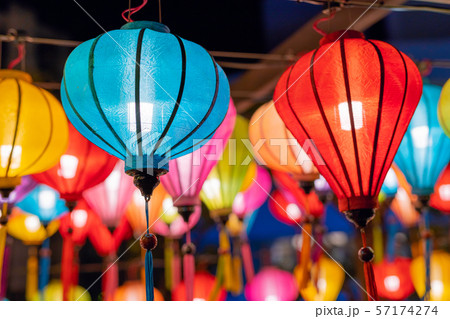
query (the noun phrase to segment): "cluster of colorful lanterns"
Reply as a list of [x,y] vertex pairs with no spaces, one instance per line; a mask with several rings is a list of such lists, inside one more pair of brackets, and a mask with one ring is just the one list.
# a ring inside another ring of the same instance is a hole
[[[237,295],[244,294],[247,300],[337,300],[345,278],[343,266],[323,253],[323,214],[331,193],[336,194],[339,210],[360,230],[363,247],[357,253],[364,266],[368,300],[405,299],[416,290],[420,297],[442,300],[448,299],[449,280],[442,269],[448,266],[448,254],[438,250],[432,252],[429,215],[430,207],[448,213],[450,209],[450,138],[450,81],[443,88],[423,83],[418,69],[406,55],[387,43],[365,39],[362,33],[353,31],[330,33],[322,39],[319,48],[304,55],[280,77],[272,101],[261,106],[249,121],[236,113],[226,75],[208,52],[198,45],[171,33],[166,26],[155,22],[140,21],[126,23],[120,30],[111,31],[81,44],[68,56],[61,85],[62,106],[50,93],[33,85],[28,73],[12,70],[0,70],[0,191],[2,201],[0,235],[0,279],[4,256],[6,233],[28,245],[41,246],[39,265],[36,248],[30,248],[27,270],[27,300],[87,300],[91,297],[78,286],[79,267],[78,250],[88,239],[106,264],[102,287],[104,300],[164,300],[162,293],[154,287],[153,252],[158,243],[155,233],[164,237],[166,287],[173,300],[225,300],[227,292]],[[265,266],[255,275],[248,235],[249,222],[267,199],[270,212],[278,220],[302,230],[297,267],[293,272]],[[375,215],[380,189],[384,200],[404,226],[413,227],[420,219],[424,249],[413,260],[395,255],[391,250],[382,261],[373,265],[374,252],[367,243],[366,228]],[[195,253],[191,230],[201,220],[203,202],[219,232],[216,276],[196,270]],[[122,242],[133,237],[139,240],[144,253],[142,280],[129,280],[119,287],[117,253]],[[50,281],[49,239],[58,229],[63,239],[61,282]],[[181,237],[185,242],[180,249],[175,244]]]

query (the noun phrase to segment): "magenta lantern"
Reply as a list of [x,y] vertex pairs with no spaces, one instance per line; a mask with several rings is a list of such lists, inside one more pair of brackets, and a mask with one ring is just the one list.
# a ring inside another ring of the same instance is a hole
[[233,211],[238,217],[242,218],[248,213],[252,212],[260,207],[264,203],[267,198],[272,186],[271,177],[267,170],[260,166],[257,166],[257,169],[255,178],[249,187],[245,191],[238,193],[233,203]]
[[125,212],[127,206],[131,200],[135,187],[133,184],[133,178],[125,174],[124,165],[124,161],[119,161],[111,173],[104,182],[85,191],[83,195],[90,208],[99,216],[104,224],[109,227],[116,227],[119,223],[122,216]]
[[252,301],[295,301],[298,295],[298,287],[295,278],[291,273],[272,267],[265,267],[253,278],[254,279],[245,286],[245,296],[247,300]]
[[204,146],[194,152],[169,161],[169,172],[161,177],[161,181],[164,187],[174,200],[174,206],[179,207],[186,207],[200,205],[199,194],[202,188],[204,182],[212,169],[220,158],[225,147],[228,139],[233,130],[236,116],[236,110],[232,101],[230,100],[229,108],[225,118],[212,137]]

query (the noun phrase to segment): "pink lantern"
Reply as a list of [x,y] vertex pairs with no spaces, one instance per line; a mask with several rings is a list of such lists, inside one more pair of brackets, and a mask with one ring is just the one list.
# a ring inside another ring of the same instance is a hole
[[245,296],[247,300],[252,301],[295,301],[298,295],[298,287],[295,278],[291,273],[272,267],[265,267],[257,274],[256,274],[252,281],[247,284],[245,288]]
[[233,203],[233,211],[238,217],[242,218],[248,213],[253,211],[257,209],[264,203],[267,198],[272,186],[271,177],[267,170],[260,166],[257,166],[257,169],[255,179],[251,184],[245,191],[238,193]]
[[[164,187],[174,200],[173,205],[178,208],[178,211],[186,223],[190,223],[192,215],[194,215],[196,208],[200,206],[200,202],[199,195],[203,185],[210,172],[220,158],[231,134],[233,130],[236,116],[236,110],[232,101],[230,99],[229,109],[222,123],[216,131],[211,133],[212,137],[204,146],[194,152],[169,161],[169,172],[160,178]],[[186,300],[193,300],[193,284],[195,269],[194,255],[195,247],[191,242],[189,226],[186,233],[186,243],[183,247],[184,254],[183,259],[183,267],[186,291]]]
[[133,178],[124,173],[124,161],[119,161],[116,165],[111,173],[104,182],[87,190],[83,194],[83,196],[90,207],[101,219],[104,224],[109,227],[116,227],[119,223],[122,216],[125,212],[127,206],[131,200],[135,187],[133,183]]
[[232,101],[230,100],[229,108],[225,118],[210,140],[203,146],[194,152],[169,161],[169,172],[161,177],[161,181],[164,187],[176,202],[173,204],[177,207],[182,207],[200,205],[199,194],[202,188],[204,182],[212,169],[220,158],[222,153],[233,130],[236,114],[236,110]]
[[[196,225],[200,218],[201,214],[201,206],[195,206],[195,210],[189,217],[188,223],[185,222],[183,217],[175,210],[173,208],[173,203],[172,198],[168,197],[163,201],[163,212],[167,212],[156,221],[153,227],[153,231],[157,233],[162,236],[172,238],[179,238]],[[174,214],[174,216],[170,216],[170,214]]]

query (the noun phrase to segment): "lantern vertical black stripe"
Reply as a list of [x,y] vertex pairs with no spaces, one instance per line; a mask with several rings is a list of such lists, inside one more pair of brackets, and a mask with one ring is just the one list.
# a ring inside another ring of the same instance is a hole
[[383,104],[384,95],[385,79],[385,66],[383,58],[380,50],[375,44],[370,41],[368,41],[374,48],[377,54],[379,60],[380,70],[380,89],[378,107],[376,126],[375,131],[373,143],[373,151],[371,159],[371,164],[369,182],[369,195],[375,195],[373,193],[376,189],[373,191],[373,181],[375,165],[375,161],[378,148],[378,143],[377,143],[380,130],[381,122],[381,116]]
[[[350,179],[349,175],[341,154],[340,154],[338,146],[333,134],[329,123],[324,111],[322,103],[318,94],[318,91],[315,83],[314,66],[315,61],[315,57],[319,49],[316,49],[312,55],[310,63],[310,80],[316,102],[320,112],[322,118],[327,130],[329,136],[333,145],[334,150],[338,158],[349,188],[352,196],[356,196],[355,195]],[[338,180],[335,176],[333,172],[329,169],[330,175],[331,173],[336,182],[340,187],[343,193],[346,195],[344,190],[340,185]],[[288,97],[288,102],[291,110],[293,110],[290,102]],[[325,162],[327,168],[332,166]],[[299,123],[300,122],[296,114],[294,113]],[[309,140],[311,138],[308,136]],[[289,97],[289,95],[286,96]]]
[[142,127],[141,122],[140,99],[140,76],[141,68],[140,64],[141,60],[141,54],[143,37],[146,29],[141,29],[138,36],[136,52],[135,71],[135,113],[136,129],[136,133],[138,152],[138,156],[143,156],[142,143]]
[[89,87],[97,109],[99,113],[105,124],[113,135],[117,141],[124,149],[128,156],[132,157],[131,153],[111,125],[101,107],[97,94],[95,87],[93,71],[94,69],[94,54],[95,48],[97,44],[100,39],[104,34],[103,34],[95,38],[90,49],[89,55],[88,72]]
[[14,132],[11,148],[5,173],[5,177],[8,177],[8,175],[12,161],[14,151],[17,138],[18,128],[20,122],[21,104],[22,103],[21,88],[19,81],[16,78],[15,81],[17,85],[18,95],[18,99],[17,114]]
[[72,110],[76,116],[86,128],[88,130],[94,135],[98,138],[109,147],[113,150],[119,154],[121,154],[121,153],[96,132],[93,129],[81,116],[79,113],[75,108],[71,100],[68,92],[67,89],[65,77],[63,77],[63,81],[64,85],[65,93],[68,102]]
[[[215,105],[217,99],[219,87],[219,74],[218,70],[217,65],[213,57],[210,55],[214,68],[216,81],[215,84],[215,91],[210,105],[208,110],[202,119],[197,125],[196,127],[177,143],[170,149],[174,149],[180,145],[196,132],[203,124],[209,116],[211,113]],[[164,155],[168,154],[166,152]]]
[[176,100],[175,105],[168,122],[165,127],[153,149],[149,156],[153,156],[167,134],[174,120],[176,114],[180,106],[180,104],[183,94],[185,84],[186,74],[186,53],[184,45],[182,41],[178,36],[174,35],[179,43],[181,53],[182,61],[182,65],[180,85],[178,95]]
[[[405,79],[405,83],[403,96],[401,106],[392,132],[396,132],[397,128],[399,124],[400,118],[402,114],[407,94],[408,82],[408,72],[405,59],[400,51],[394,47],[393,47],[399,55],[402,61],[404,69]],[[382,174],[379,174],[377,183],[376,184],[376,190],[380,188],[380,183],[382,182],[381,178]],[[392,134],[390,141],[388,145],[388,150],[391,148],[395,134]],[[382,171],[384,171],[386,165],[387,157],[385,157],[385,158],[382,165]]]
[[215,129],[212,131],[214,132],[212,132],[204,138],[199,141],[192,146],[194,147],[188,147],[183,150],[178,152],[174,154],[169,154],[171,155],[167,158],[172,158],[176,156],[194,148],[198,145],[211,138],[219,127],[220,125]]
[[43,149],[36,159],[31,162],[28,166],[21,170],[21,172],[16,174],[15,176],[19,176],[25,172],[30,168],[37,163],[46,152],[51,142],[53,135],[53,125],[54,127],[53,120],[53,114],[51,108],[50,103],[48,99],[45,95],[43,89],[39,88],[38,88],[40,92],[46,103],[49,114],[50,126],[50,130],[48,139]]
[[[360,189],[360,196],[364,196],[362,181],[360,161],[359,157],[357,141],[356,134],[354,119],[350,88],[349,78],[346,59],[345,50],[345,42],[342,38],[340,41],[340,50],[343,69],[343,73],[346,90],[348,108],[351,126],[352,138],[353,141],[356,165],[357,169],[358,181]],[[366,194],[369,195],[371,194]]]

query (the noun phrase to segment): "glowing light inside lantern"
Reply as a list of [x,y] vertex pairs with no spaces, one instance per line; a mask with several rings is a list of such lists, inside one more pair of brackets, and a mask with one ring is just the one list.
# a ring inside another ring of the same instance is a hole
[[163,200],[163,211],[166,216],[167,217],[171,217],[175,216],[178,212],[176,208],[173,206],[173,202],[172,198],[168,197]]
[[445,184],[440,186],[438,191],[439,193],[440,198],[444,201],[450,201],[450,184]]
[[319,278],[317,282],[317,285],[319,292],[325,292],[326,290],[327,285],[326,280],[325,278]]
[[327,241],[328,241],[333,245],[338,247],[342,247],[346,245],[348,242],[348,237],[346,233],[341,231],[336,231],[334,232],[329,233],[326,235]]
[[301,216],[301,211],[297,204],[291,203],[287,205],[286,209],[287,215],[291,218],[295,220],[299,219]]
[[[347,131],[351,131],[352,125],[350,118],[350,112],[349,107],[347,102],[343,102],[338,105],[340,122],[342,130]],[[352,101],[352,108],[353,118],[355,130],[363,128],[363,120],[362,103],[358,101]]]
[[429,136],[429,127],[427,126],[419,126],[411,129],[411,134],[413,141],[414,146],[417,148],[425,148],[429,146],[431,142],[431,140]]
[[267,295],[265,299],[265,301],[278,301],[278,297],[275,295]]
[[65,154],[61,156],[60,161],[60,167],[58,170],[58,175],[61,176],[66,179],[71,179],[75,177],[76,175],[78,165],[79,161],[77,157],[70,155]]
[[73,223],[75,227],[80,228],[84,227],[86,224],[88,215],[86,211],[84,210],[74,210],[71,214],[71,218]]
[[3,168],[7,168],[9,163],[9,161],[11,161],[10,165],[10,169],[16,169],[20,167],[22,152],[22,147],[17,145],[13,149],[11,145],[1,145],[0,147],[1,159],[1,163],[0,163]]
[[119,171],[115,169],[111,173],[105,181],[105,183],[107,194],[109,194],[108,198],[110,203],[110,207],[115,207],[117,206],[120,183],[121,175]]
[[238,193],[235,198],[233,204],[233,208],[239,211],[243,211],[245,207],[244,199],[244,195],[242,193]]
[[215,198],[220,197],[220,190],[221,184],[219,179],[217,178],[211,178],[206,180],[202,188],[202,189],[205,194],[207,198],[211,199]]
[[193,301],[205,301],[205,299],[203,298],[193,298]]
[[433,299],[439,299],[442,295],[444,291],[444,285],[442,281],[438,280],[434,280],[432,281],[431,282],[431,294],[433,295]]
[[54,191],[46,189],[39,192],[38,199],[38,204],[40,209],[45,210],[51,209],[55,206],[56,202],[56,195]]
[[[152,130],[153,118],[153,110],[154,106],[153,103],[144,102],[140,102],[140,112],[141,132],[144,133],[150,132]],[[130,132],[136,132],[136,107],[135,102],[129,102],[128,105],[128,128]]]
[[30,215],[25,218],[24,223],[26,228],[29,232],[33,233],[39,230],[41,226],[41,224],[38,217],[34,215]]
[[388,188],[395,188],[399,185],[398,184],[397,178],[393,169],[391,168],[390,167],[386,176],[384,183]]
[[398,276],[392,275],[390,276],[385,277],[384,281],[384,285],[386,289],[387,290],[393,292],[397,291],[400,287],[400,280]]

